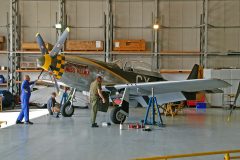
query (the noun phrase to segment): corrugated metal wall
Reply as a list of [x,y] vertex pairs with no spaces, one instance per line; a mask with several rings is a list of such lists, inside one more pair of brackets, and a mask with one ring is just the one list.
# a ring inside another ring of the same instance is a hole
[[[159,0],[159,20],[162,26],[168,27],[160,30],[159,38],[160,40],[160,47],[162,51],[200,51],[200,45],[200,18],[202,11],[202,0]],[[151,50],[153,38],[152,28],[153,20],[152,20],[155,7],[155,0],[112,0],[112,9],[114,20],[114,39],[145,39],[147,42],[148,50]],[[209,0],[209,31],[208,46],[209,52],[240,51],[240,42],[239,38],[240,34],[240,19],[240,0]],[[72,27],[70,35],[70,39],[92,40],[104,40],[104,12],[106,12],[107,6],[106,0],[66,0],[66,9],[68,20],[68,25]],[[56,31],[54,27],[56,23],[56,14],[58,11],[58,1],[20,1],[20,13],[22,17],[22,41],[27,42],[35,41],[35,36],[36,32],[40,32],[46,41],[54,44],[56,40]],[[192,64],[200,62],[197,56],[180,56],[162,56],[159,60],[161,63],[161,68],[180,69],[187,69],[191,68]],[[230,57],[222,56],[209,56],[208,61],[208,67],[228,67],[235,66],[240,67],[239,56]],[[8,0],[0,0],[0,26],[6,25],[6,15],[9,10],[9,4]],[[0,27],[0,34],[6,36],[6,28]],[[227,28],[223,26],[234,26],[231,28]]]

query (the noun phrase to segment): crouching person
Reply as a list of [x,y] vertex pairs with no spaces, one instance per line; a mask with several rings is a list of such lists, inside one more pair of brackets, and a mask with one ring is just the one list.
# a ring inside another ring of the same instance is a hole
[[47,103],[47,107],[50,115],[54,115],[52,114],[56,113],[56,118],[59,118],[60,109],[60,105],[57,103],[55,97],[56,99],[56,94],[54,91],[51,95],[51,96]]

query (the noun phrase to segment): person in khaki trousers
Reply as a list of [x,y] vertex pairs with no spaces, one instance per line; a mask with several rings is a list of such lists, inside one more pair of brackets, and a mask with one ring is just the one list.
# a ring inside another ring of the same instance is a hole
[[105,103],[105,98],[103,97],[102,90],[101,86],[103,78],[101,75],[97,74],[95,81],[92,82],[90,86],[90,102],[92,107],[91,114],[91,119],[92,127],[98,127],[97,123],[96,122],[95,123],[97,114],[98,108],[98,103],[100,102],[100,98],[101,98],[103,103]]

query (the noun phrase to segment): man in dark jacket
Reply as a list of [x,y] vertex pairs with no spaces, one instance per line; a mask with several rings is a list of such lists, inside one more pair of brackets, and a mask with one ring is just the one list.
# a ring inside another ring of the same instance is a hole
[[53,115],[53,113],[57,113],[56,118],[60,117],[59,116],[60,111],[60,107],[58,106],[55,97],[56,99],[56,94],[54,91],[51,95],[51,97],[48,101],[47,103],[47,107],[50,115]]
[[33,122],[30,122],[29,119],[29,101],[31,94],[30,85],[31,85],[35,83],[34,81],[30,82],[30,78],[29,75],[25,75],[25,78],[23,82],[22,81],[21,90],[21,111],[17,119],[16,124],[23,124],[22,120],[23,120],[24,117],[25,119],[25,123],[28,124],[33,124]]

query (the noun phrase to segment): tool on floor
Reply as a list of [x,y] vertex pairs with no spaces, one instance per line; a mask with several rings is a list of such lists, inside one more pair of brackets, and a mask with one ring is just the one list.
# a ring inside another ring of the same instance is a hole
[[[148,105],[147,110],[144,121],[144,125],[153,125],[157,124],[159,127],[163,127],[166,125],[164,124],[163,123],[163,122],[160,112],[157,101],[156,97],[154,95],[154,88],[152,88],[152,96],[150,97]],[[155,119],[155,115],[156,109],[155,111],[155,106],[156,106],[159,118],[159,122],[156,122]],[[152,110],[152,118],[149,122],[148,119],[148,115],[151,108]]]
[[105,127],[110,126],[112,124],[108,122],[102,122],[102,126]]
[[123,130],[123,125],[121,121],[120,126],[120,130]]
[[141,128],[145,128],[144,124],[144,120],[141,120]]
[[7,121],[0,121],[0,129],[1,127],[1,126],[4,122],[7,126]]
[[128,126],[129,129],[141,129],[142,127],[138,122],[136,123],[130,123]]

